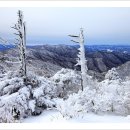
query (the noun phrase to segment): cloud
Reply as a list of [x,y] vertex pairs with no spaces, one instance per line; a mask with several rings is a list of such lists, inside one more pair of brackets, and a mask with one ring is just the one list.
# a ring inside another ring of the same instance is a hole
[[63,38],[64,43],[68,42],[68,39],[66,38],[68,34],[79,33],[79,27],[83,27],[85,32],[86,42],[88,42],[88,44],[102,44],[100,43],[108,44],[109,41],[112,44],[126,44],[130,43],[130,37],[129,39],[130,29],[130,25],[129,27],[130,19],[130,8],[93,8],[86,8],[78,8],[80,7],[74,8],[67,7],[63,8],[59,8],[54,7],[50,8],[40,8],[34,7],[32,8],[0,8],[0,35],[4,35],[5,37],[12,38],[12,34],[14,30],[11,29],[10,26],[13,26],[17,19],[17,10],[21,9],[22,11],[23,9],[24,16],[24,20],[26,20],[27,24],[27,32],[28,40],[32,41],[31,38],[35,41],[39,40],[39,42],[50,42],[54,43],[59,41],[61,43]]

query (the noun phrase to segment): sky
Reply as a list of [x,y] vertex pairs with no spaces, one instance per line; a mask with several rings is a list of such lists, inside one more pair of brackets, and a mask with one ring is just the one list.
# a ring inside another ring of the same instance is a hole
[[70,34],[79,34],[79,31],[81,27],[84,29],[85,43],[85,44],[92,45],[130,45],[130,8],[122,7],[121,8],[117,7],[114,8],[110,7],[63,7],[65,8],[57,7],[46,7],[38,8],[40,7],[18,8],[13,8],[15,7],[9,8],[1,7],[0,10],[0,36],[10,41],[12,43],[15,37],[13,33],[16,31],[11,28],[11,26],[12,26],[16,23],[18,18],[17,16],[17,12],[18,10],[22,10],[24,15],[24,21],[26,22],[27,30],[27,44],[29,45],[44,44],[74,44],[70,42],[70,38],[67,36]]

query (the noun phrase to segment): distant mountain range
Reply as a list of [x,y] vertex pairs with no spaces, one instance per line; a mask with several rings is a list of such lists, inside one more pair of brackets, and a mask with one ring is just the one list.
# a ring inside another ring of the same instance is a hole
[[[130,46],[126,47],[125,45],[124,48],[120,46],[114,47],[116,46],[86,46],[86,58],[88,61],[88,68],[89,70],[93,70],[97,72],[105,72],[113,67],[116,67],[130,60]],[[74,69],[79,69],[75,67],[77,55],[78,51],[77,50],[78,46],[60,45],[44,45],[42,46],[35,46],[30,48],[34,49],[32,51],[35,58],[40,59],[46,62],[51,62],[49,63],[55,64],[62,67]]]
[[[124,53],[129,52],[130,54],[130,46],[128,45],[85,45],[85,47],[88,52],[103,51],[111,51],[122,52],[126,52]],[[30,45],[26,47],[29,48],[36,48],[34,47],[38,48],[36,47],[47,46],[73,46],[77,48],[78,48],[78,45],[61,45],[63,44],[59,45],[49,45],[45,44],[47,45],[38,45],[32,46]],[[11,45],[4,46],[0,44],[0,50],[5,50],[15,47]]]
[[15,46],[9,45],[1,45],[0,43],[0,51],[8,50],[9,49],[14,47]]
[[[75,67],[78,50],[77,51],[78,46],[62,45],[44,45],[40,46],[28,46],[27,49],[27,62],[30,69],[34,70],[39,71],[38,73],[50,74],[50,73],[54,74],[57,71],[63,67],[66,68],[75,69],[79,70],[80,69],[79,65],[78,67]],[[88,69],[97,73],[107,72],[107,71],[113,67],[117,67],[129,61],[130,61],[130,46],[101,46],[103,45],[99,46],[100,45],[96,46],[85,46],[86,50],[86,59],[88,60],[87,65],[88,63]],[[9,60],[14,60],[17,56],[18,55],[15,49],[8,49],[10,50],[0,49],[6,51],[1,51],[0,65],[4,67],[5,66],[9,67],[13,66],[13,64],[9,64],[9,62],[4,64],[4,61]],[[3,61],[2,54],[4,58],[4,60]]]
[[87,49],[91,51],[111,51],[122,52],[126,52],[124,53],[129,52],[130,52],[130,46],[128,45],[92,45],[90,46],[85,46],[86,48]]

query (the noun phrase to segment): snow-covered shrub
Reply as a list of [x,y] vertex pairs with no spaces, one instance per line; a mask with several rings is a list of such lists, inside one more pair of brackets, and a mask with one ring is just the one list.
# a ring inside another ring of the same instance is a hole
[[24,117],[25,111],[28,110],[28,102],[30,94],[29,89],[26,87],[24,87],[21,89],[16,93],[6,96],[2,97],[4,98],[1,97],[0,104],[0,122],[5,123],[15,122],[16,121],[23,117]]
[[130,115],[130,96],[129,98],[126,96],[122,96],[124,97],[120,97],[116,99],[113,105],[113,111],[117,114],[124,116]]
[[130,87],[129,86],[130,82],[128,81],[124,82],[123,82],[121,86],[118,86],[117,93],[118,93],[115,98],[115,100],[113,104],[114,104],[113,107],[114,112],[121,115],[126,115],[124,116],[129,115],[130,115]]
[[53,98],[55,98],[59,96],[59,95],[63,93],[63,91],[61,87],[62,86],[57,86],[57,84],[51,81],[50,81],[47,79],[43,77],[41,79],[40,77],[41,85],[41,86],[33,90],[32,89],[33,97],[36,101],[36,106],[38,107],[42,107],[44,109],[48,108],[55,107],[55,101],[54,103]]
[[82,91],[80,90],[77,94],[75,93],[69,96],[70,97],[66,100],[60,100],[60,103],[58,100],[57,105],[57,109],[61,112],[64,117],[68,117],[73,118],[71,117],[77,116],[82,113],[92,112],[90,111],[92,111],[93,103],[93,98],[94,98],[96,93],[95,92],[97,91],[93,90],[89,90],[88,88],[85,88],[84,91]]
[[61,70],[56,73],[52,78],[51,76],[51,80],[55,82],[56,83],[61,85],[64,93],[64,96],[67,95],[78,92],[81,88],[81,76],[73,70],[67,69],[62,68]]
[[[23,81],[22,79],[15,77],[15,78],[10,79],[12,80],[6,80],[6,83],[5,81],[1,81],[3,82],[3,86],[1,86],[1,95],[10,94],[17,92],[18,90],[24,86]],[[4,83],[5,83],[5,84],[4,85]]]
[[10,105],[14,103],[10,101],[11,102],[5,102],[4,100],[0,100],[0,123],[6,123],[15,122],[15,118],[13,117],[12,108],[13,110],[13,105]]
[[100,113],[113,111],[113,105],[112,107],[113,103],[112,101],[113,95],[111,93],[107,94],[109,93],[106,93],[102,94],[96,94],[95,98],[94,96],[93,99],[93,103],[92,112],[96,113]]
[[10,74],[9,72],[7,75],[3,75],[2,79],[1,77],[0,79],[0,83],[1,81],[0,86],[0,94],[1,96],[7,94],[11,94],[17,92],[20,88],[24,86],[23,81],[22,79],[16,76],[17,77],[12,76],[12,78],[8,79],[8,77]]
[[28,103],[28,111],[26,111],[26,115],[24,117],[26,118],[28,116],[33,115],[33,114],[36,110],[36,102],[33,98],[33,100],[30,100]]
[[42,96],[40,97],[39,97],[37,101],[37,105],[38,107],[42,107],[46,109],[47,108],[51,108],[55,107],[55,103],[50,97],[46,96]]
[[119,79],[115,80],[111,80],[107,79],[103,81],[98,84],[98,88],[97,93],[95,100],[95,106],[94,110],[99,112],[103,112],[103,110],[107,112],[112,112],[119,115],[129,115],[130,113],[130,90],[129,86],[130,82],[128,82],[124,81],[124,82]]
[[22,77],[22,76],[19,70],[15,70],[17,71],[8,71],[7,73],[7,77],[8,79],[17,78],[15,77],[20,78]]
[[117,80],[121,78],[120,77],[117,71],[116,72],[116,68],[113,68],[107,72],[105,76],[105,79],[113,80]]
[[[0,74],[4,74],[6,71],[3,66],[0,65]],[[1,59],[0,58],[0,60],[1,60]]]
[[[96,87],[92,89],[90,89],[91,87],[88,88],[88,87],[84,89],[84,92],[80,91],[76,94],[74,94],[70,95],[68,99],[64,101],[63,99],[60,103],[58,101],[57,106],[57,108],[63,115],[64,116],[70,117],[77,116],[80,114],[82,114],[88,112],[93,112],[97,114],[100,113],[112,113],[125,116],[130,114],[130,89],[129,84],[130,86],[130,81],[122,81],[117,75],[112,78],[106,78],[104,81],[96,83]],[[119,78],[114,78],[114,77],[118,77]]]
[[27,76],[26,81],[26,85],[30,85],[34,88],[35,87],[39,87],[41,83],[41,82],[35,74],[31,73],[30,72]]
[[[49,79],[42,77],[36,76],[33,74],[28,74],[28,80],[26,85],[22,78],[22,77],[17,76],[18,73],[14,73],[10,72],[7,74],[3,74],[0,79],[1,83],[0,84],[0,96],[1,94],[0,101],[0,122],[15,122],[20,119],[26,117],[30,115],[36,115],[40,114],[43,110],[47,108],[51,108],[55,107],[55,103],[53,99],[54,98],[58,97],[60,94],[60,93],[64,93],[63,92],[60,85],[58,85],[54,82],[49,80]],[[11,77],[12,74],[12,79]]]
[[35,111],[35,107],[36,101],[34,100],[30,100],[28,106],[29,104],[29,110],[30,108],[31,112],[34,112]]
[[57,97],[62,91],[61,87],[56,84],[56,83],[51,81],[48,79],[43,77],[39,77],[40,82],[41,80],[41,85],[33,90],[33,97],[38,98],[41,96],[46,95],[47,95],[52,98],[55,97]]

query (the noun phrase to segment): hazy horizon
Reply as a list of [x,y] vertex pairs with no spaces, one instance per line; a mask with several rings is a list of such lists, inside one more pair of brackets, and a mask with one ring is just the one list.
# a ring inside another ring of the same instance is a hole
[[80,27],[84,27],[85,42],[86,44],[91,45],[130,45],[130,25],[129,27],[130,19],[130,8],[126,8],[120,7],[122,8],[102,7],[88,7],[84,8],[78,7],[66,7],[62,8],[60,7],[56,7],[32,8],[28,7],[30,8],[0,8],[0,18],[1,16],[0,25],[0,36],[10,41],[11,42],[13,42],[14,38],[14,37],[13,33],[16,31],[10,28],[17,22],[17,12],[19,9],[23,11],[24,17],[24,21],[26,21],[27,25],[27,44],[30,45],[54,44],[74,44],[70,42],[70,38],[67,36],[70,34],[79,34],[79,31]]

